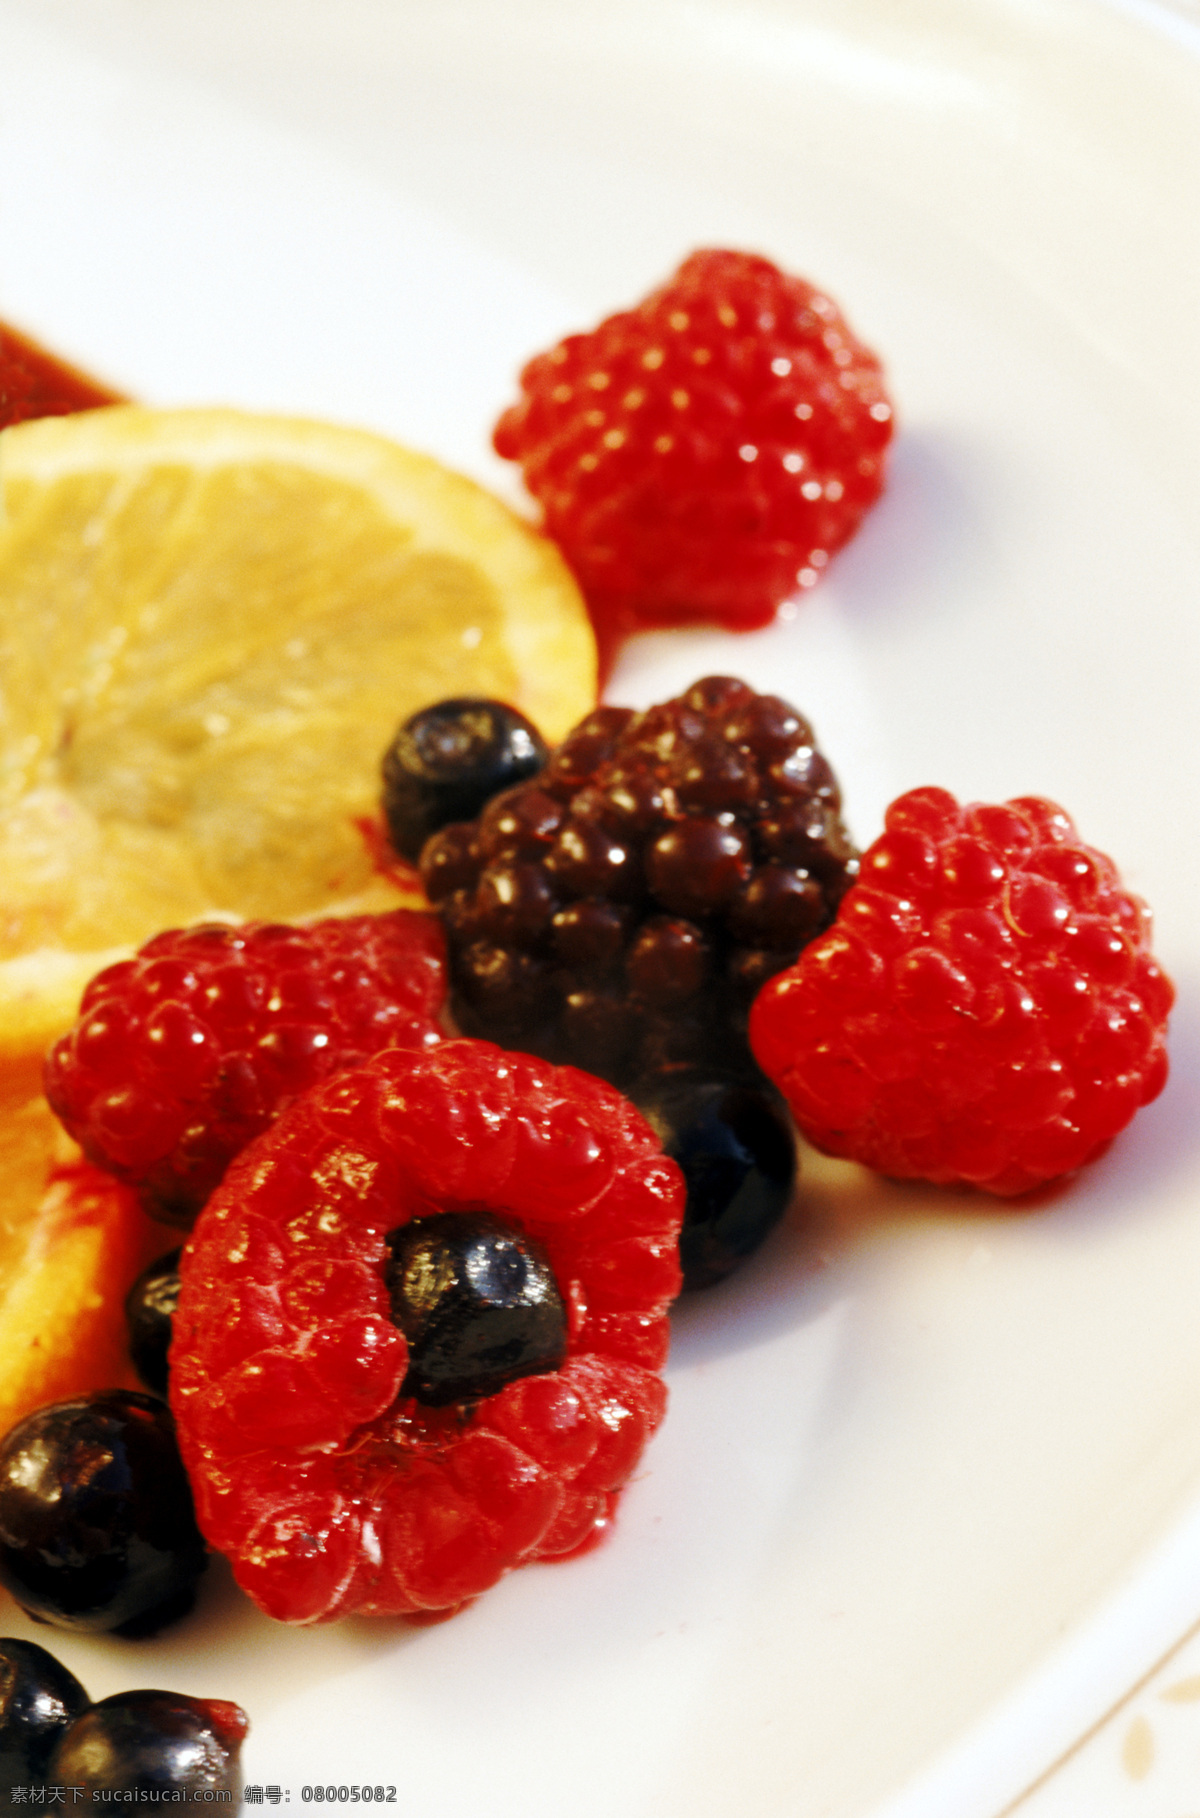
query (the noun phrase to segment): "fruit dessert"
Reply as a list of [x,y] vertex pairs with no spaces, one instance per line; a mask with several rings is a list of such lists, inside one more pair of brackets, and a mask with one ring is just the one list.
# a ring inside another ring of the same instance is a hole
[[350,1613],[447,1614],[523,1562],[567,1555],[598,1537],[663,1410],[668,1305],[678,1292],[682,1179],[636,1110],[597,1078],[458,1039],[424,1053],[393,1049],[308,1091],[235,1161],[185,1244],[170,1360],[170,1397],[204,1535],[232,1560],[237,1581],[270,1616],[306,1624]]
[[158,1690],[125,1691],[93,1703],[81,1683],[43,1647],[15,1638],[0,1638],[0,1788],[22,1788],[29,1803],[44,1803],[47,1787],[71,1788],[76,1801],[98,1802],[105,1794],[140,1795],[136,1803],[212,1802],[225,1793],[235,1803],[241,1794],[240,1749],[250,1726],[238,1705]]
[[622,1085],[666,1064],[707,1061],[735,1071],[750,1066],[744,1019],[754,992],[829,923],[857,870],[857,857],[841,820],[839,788],[806,720],[788,704],[728,677],[707,677],[679,697],[642,712],[601,706],[577,725],[537,776],[494,797],[476,822],[447,824],[426,843],[419,863],[426,890],[447,925],[453,1015],[463,1031],[578,1065]]
[[1054,804],[1035,797],[962,807],[946,790],[927,788],[904,795],[888,809],[885,832],[863,855],[859,884],[843,901],[835,926],[762,991],[751,1014],[751,1040],[760,1063],[782,1088],[803,1133],[819,1148],[897,1177],[973,1185],[999,1195],[1021,1194],[1087,1164],[1163,1088],[1167,1074],[1165,1030],[1174,990],[1150,951],[1147,905],[1124,889],[1113,861],[1081,841],[1070,818]]
[[635,308],[612,316],[590,333],[572,335],[528,364],[521,375],[522,398],[502,415],[493,434],[497,453],[520,463],[526,485],[542,509],[544,527],[562,549],[579,580],[605,649],[636,629],[713,621],[733,631],[766,625],[787,597],[813,584],[880,494],[894,418],[878,360],[854,335],[834,303],[815,287],[754,255],[726,249],[694,252],[668,281]]
[[[128,1494],[76,1467],[85,1450],[136,1453],[171,1422],[149,1396],[77,1396],[28,1417],[0,1451],[0,1574],[26,1608],[68,1626],[149,1631],[187,1604],[208,1542],[269,1616],[313,1624],[351,1613],[446,1616],[523,1563],[578,1553],[601,1535],[663,1412],[668,1307],[681,1288],[720,1281],[784,1214],[796,1173],[785,1099],[816,1143],[885,1171],[1015,1193],[1083,1164],[1162,1085],[1169,986],[1149,956],[1144,911],[1057,809],[1032,801],[963,810],[940,789],[902,797],[860,871],[833,773],[802,714],[720,675],[642,713],[596,703],[597,643],[568,570],[549,545],[464,481],[369,436],[232,413],[117,410],[10,431],[2,483],[0,673],[17,710],[4,732],[0,854],[14,882],[0,937],[0,1060],[63,1030],[86,968],[111,958],[48,1063],[50,1101],[120,1199],[195,1226],[185,1244],[145,1268],[126,1298],[137,1368],[174,1411],[180,1450],[149,1472],[180,1491],[151,1544],[131,1512],[148,1472],[130,1465]],[[810,586],[880,492],[893,417],[877,363],[822,294],[748,254],[704,252],[643,304],[533,361],[494,439],[525,476],[579,581],[603,647],[643,625],[762,625],[794,588]],[[442,941],[417,899],[414,862],[445,932],[452,1024],[442,1023]],[[373,788],[385,745],[382,822]]]

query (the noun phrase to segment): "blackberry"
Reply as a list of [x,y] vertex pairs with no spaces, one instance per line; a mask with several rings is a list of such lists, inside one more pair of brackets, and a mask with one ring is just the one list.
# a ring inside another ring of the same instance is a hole
[[549,751],[534,725],[517,710],[495,700],[468,697],[445,700],[412,715],[400,728],[382,760],[383,810],[392,843],[399,855],[416,861],[426,839],[445,824],[475,817],[493,795],[536,774],[546,763]]
[[752,1067],[745,1035],[748,1008],[758,989],[829,925],[857,871],[857,856],[841,820],[839,786],[804,717],[778,697],[758,695],[740,680],[712,676],[646,713],[602,705],[579,724],[537,777],[495,796],[475,822],[449,824],[427,842],[419,860],[427,892],[443,914],[450,949],[452,1010],[463,1031],[558,1062],[570,1062],[622,1086],[641,1073],[678,1063]]

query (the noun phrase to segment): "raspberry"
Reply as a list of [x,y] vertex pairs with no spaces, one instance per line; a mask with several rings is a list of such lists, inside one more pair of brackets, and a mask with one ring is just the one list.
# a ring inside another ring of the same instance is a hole
[[1068,815],[1040,797],[962,807],[945,791],[927,787],[900,797],[887,812],[885,834],[864,854],[859,884],[845,897],[835,926],[762,993],[751,1014],[751,1042],[762,1067],[782,1088],[800,1128],[817,1147],[899,1178],[971,1184],[1000,1195],[1021,1194],[1092,1160],[1166,1082],[1164,1033],[1174,990],[1149,951],[1150,912],[1124,888],[1112,860],[1082,843]]
[[44,1070],[47,1100],[91,1161],[138,1189],[147,1211],[169,1223],[188,1226],[236,1153],[309,1085],[388,1046],[427,1047],[442,1038],[434,1020],[444,995],[444,942],[436,918],[398,909],[390,914],[331,919],[302,927],[271,924],[201,925],[156,936],[132,959],[103,970],[85,990],[78,1022],[51,1050]]
[[[459,1039],[426,1053],[391,1050],[305,1094],[232,1166],[186,1244],[171,1360],[171,1398],[205,1536],[232,1559],[238,1581],[269,1615],[291,1622],[325,1621],[349,1612],[411,1614],[455,1609],[518,1564],[577,1551],[599,1535],[665,1406],[666,1307],[681,1285],[676,1250],[683,1205],[682,1179],[636,1111],[602,1081]],[[547,1257],[567,1313],[566,1357],[558,1369],[523,1376],[494,1393],[443,1405],[406,1394],[411,1352],[393,1314],[391,1260],[408,1225],[459,1214],[498,1221]]]
[[765,625],[795,588],[810,586],[880,493],[893,419],[877,359],[856,339],[833,303],[814,287],[745,252],[706,250],[692,254],[666,284],[634,309],[610,317],[591,333],[574,335],[530,362],[520,376],[524,397],[501,416],[493,437],[498,453],[521,464],[527,486],[542,507],[546,532],[559,544],[578,577],[602,641],[610,644],[635,629],[715,621],[734,631]]
[[804,718],[778,697],[757,695],[741,681],[709,676],[678,698],[644,712],[601,706],[579,724],[537,778],[495,797],[476,823],[452,824],[428,841],[420,860],[427,893],[440,907],[448,930],[453,1014],[465,1032],[586,1068],[620,1085],[669,1061],[752,1065],[745,1041],[745,1014],[754,992],[830,922],[857,863],[839,815],[839,787]]

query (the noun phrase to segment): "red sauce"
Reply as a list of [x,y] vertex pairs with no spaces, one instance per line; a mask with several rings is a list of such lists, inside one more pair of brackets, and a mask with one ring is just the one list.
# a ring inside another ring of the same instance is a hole
[[125,401],[121,395],[47,352],[37,344],[0,321],[0,428],[28,419],[66,414]]

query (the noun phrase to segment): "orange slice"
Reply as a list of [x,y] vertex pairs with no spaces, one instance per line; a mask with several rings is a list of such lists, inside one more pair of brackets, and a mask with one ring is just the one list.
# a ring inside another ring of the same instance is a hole
[[362,827],[376,820],[380,757],[397,725],[418,707],[453,694],[487,694],[516,704],[554,742],[595,703],[595,642],[577,589],[556,551],[487,493],[430,459],[368,434],[312,423],[219,410],[160,412],[121,406],[15,426],[0,437],[0,1059],[44,1044],[72,1018],[82,984],[101,965],[162,929],[207,916],[290,918],[398,901],[395,887],[380,882]]
[[40,1070],[31,1063],[9,1066],[0,1080],[0,1390],[0,1436],[34,1407],[91,1389],[119,1386],[140,1387],[128,1360],[123,1300],[144,1264],[173,1247],[172,1233],[143,1214],[132,1194],[85,1161],[63,1133],[40,1095]]

